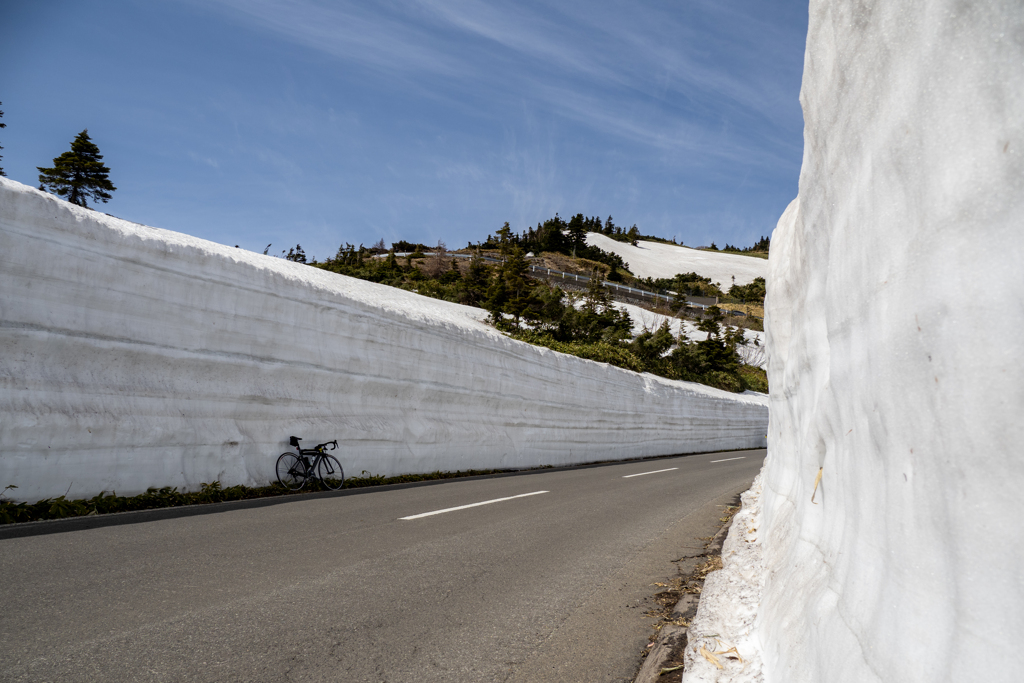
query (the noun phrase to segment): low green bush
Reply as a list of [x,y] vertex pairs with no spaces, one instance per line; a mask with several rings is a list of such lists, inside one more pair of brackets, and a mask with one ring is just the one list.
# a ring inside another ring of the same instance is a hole
[[761,368],[747,365],[742,365],[738,371],[745,384],[745,388],[766,394],[769,393],[769,388],[766,370]]
[[[65,496],[45,499],[33,503],[15,502],[0,495],[0,525],[6,524],[123,512],[289,495],[296,495],[325,490],[314,481],[301,491],[293,492],[276,483],[262,487],[249,487],[241,485],[223,488],[220,482],[202,483],[198,491],[182,492],[175,487],[149,488],[145,493],[134,496],[119,496],[114,493],[102,492],[93,498],[68,500]],[[374,475],[364,470],[359,477],[350,477],[345,480],[343,488],[348,489],[423,481],[440,480],[501,473],[509,470],[471,470],[451,472],[438,471],[422,474],[408,474],[389,477]],[[6,487],[5,491],[18,487],[11,485]]]

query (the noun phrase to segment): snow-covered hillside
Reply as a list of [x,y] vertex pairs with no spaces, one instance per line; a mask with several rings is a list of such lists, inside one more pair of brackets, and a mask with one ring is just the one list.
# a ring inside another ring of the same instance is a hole
[[142,226],[72,205],[0,177],[0,486],[15,484],[14,496],[28,500],[64,494],[77,498],[112,489],[125,496],[152,486],[197,487],[200,482],[264,484],[272,480],[274,461],[293,433],[311,443],[338,438],[340,458],[350,473],[388,474],[474,468],[509,468],[763,446],[767,427],[766,400],[630,372],[509,339],[481,321],[485,312],[171,232]]
[[716,282],[726,293],[733,284],[743,285],[751,283],[756,277],[767,277],[768,263],[765,259],[735,254],[693,249],[658,242],[640,241],[636,247],[628,243],[620,242],[598,233],[587,233],[587,243],[620,256],[629,266],[630,271],[638,277],[670,278],[680,273],[695,272]]
[[[732,635],[717,632],[725,646],[740,641],[763,648],[739,661],[722,658],[724,673],[694,652],[686,681],[758,681],[797,683],[1019,681],[1024,670],[1024,535],[1020,531],[1018,495],[1024,482],[1024,376],[1017,342],[1024,331],[1024,26],[1020,0],[968,3],[952,0],[874,2],[812,0],[802,93],[806,143],[797,199],[786,211],[772,237],[766,316],[772,385],[769,454],[762,475],[761,521],[732,530],[762,544],[763,566],[726,556],[728,575],[745,578],[744,591],[764,587],[753,636],[750,618],[736,620]],[[699,614],[693,629],[724,628],[725,620],[702,622]]]

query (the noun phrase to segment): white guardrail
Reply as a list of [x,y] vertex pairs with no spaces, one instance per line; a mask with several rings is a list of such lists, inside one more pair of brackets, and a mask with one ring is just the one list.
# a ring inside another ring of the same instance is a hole
[[[621,292],[626,292],[631,295],[654,298],[669,302],[673,301],[673,297],[662,294],[618,284],[607,280],[601,280],[602,285]],[[588,276],[582,275],[539,266],[529,265],[530,271],[536,273],[542,272],[549,276],[581,283],[587,283],[592,279]],[[690,301],[686,301],[687,307],[705,310],[710,306]],[[473,258],[472,254],[449,253],[444,256],[463,258]],[[500,263],[501,260],[493,257],[480,255],[480,258],[486,261]],[[395,257],[404,257],[414,252],[395,253]],[[421,252],[426,256],[434,256],[436,252]]]

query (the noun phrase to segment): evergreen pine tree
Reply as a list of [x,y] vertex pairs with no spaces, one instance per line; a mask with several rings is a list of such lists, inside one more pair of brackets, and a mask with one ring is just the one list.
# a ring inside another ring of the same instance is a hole
[[586,242],[586,229],[583,214],[579,213],[569,220],[568,227],[569,239],[572,246],[572,257],[576,256],[577,247],[582,247]]
[[611,301],[610,295],[601,282],[601,274],[595,270],[591,275],[584,298],[584,309],[595,314],[599,314],[605,311],[610,307]]
[[458,265],[458,258],[452,258],[450,261],[448,270],[440,275],[437,279],[444,284],[452,284],[458,282],[462,279],[462,275]]
[[629,343],[629,348],[642,363],[646,371],[658,370],[662,373],[665,373],[663,356],[677,343],[672,334],[667,319],[657,330],[645,330]]
[[508,255],[514,243],[514,239],[509,222],[505,222],[502,228],[497,231],[498,242],[500,253],[504,256]]
[[686,296],[682,287],[677,286],[669,306],[672,311],[676,313],[686,308]]
[[503,319],[501,315],[504,311],[508,301],[508,294],[504,279],[499,273],[492,281],[487,291],[487,298],[482,306],[490,312],[494,322],[499,322]]
[[70,202],[86,208],[88,199],[105,203],[111,199],[110,193],[116,190],[108,178],[109,168],[104,165],[98,148],[91,140],[86,129],[79,134],[71,144],[71,150],[54,159],[54,164],[52,168],[37,167],[40,172],[39,178],[41,190],[49,191],[66,198]]
[[[0,167],[0,177],[6,177],[6,173],[4,172],[2,167]],[[6,124],[0,121],[0,129],[6,128]],[[0,112],[0,118],[2,118],[4,113],[1,109]],[[4,149],[0,145],[0,150]],[[0,159],[2,159],[2,155],[0,155]],[[2,102],[0,102],[0,105],[2,105]]]
[[718,306],[711,306],[705,310],[704,318],[699,322],[697,327],[701,331],[708,333],[709,337],[713,337],[717,338],[722,334],[721,323],[725,318]]
[[638,241],[640,234],[639,230],[635,224],[628,230],[627,237],[629,238],[631,246],[638,246]]
[[464,279],[464,284],[466,291],[466,303],[473,305],[477,305],[484,300],[488,293],[489,268],[479,256],[479,251],[470,261],[469,269]]
[[532,285],[526,275],[528,268],[524,253],[519,246],[514,246],[510,251],[509,255],[502,268],[502,277],[504,281],[508,299],[505,304],[504,311],[513,315],[514,320],[517,325],[522,314],[532,304]]

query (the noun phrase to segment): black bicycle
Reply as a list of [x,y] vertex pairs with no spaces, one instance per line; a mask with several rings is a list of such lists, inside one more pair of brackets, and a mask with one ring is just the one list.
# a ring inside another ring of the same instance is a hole
[[335,457],[326,453],[326,447],[331,445],[331,451],[338,447],[337,440],[321,444],[309,449],[302,449],[299,443],[301,439],[295,436],[290,436],[290,444],[298,450],[298,454],[291,452],[282,453],[277,460],[276,471],[279,482],[286,488],[293,491],[300,490],[310,479],[317,479],[326,489],[335,490],[342,488],[344,477],[342,466]]

